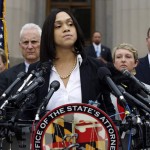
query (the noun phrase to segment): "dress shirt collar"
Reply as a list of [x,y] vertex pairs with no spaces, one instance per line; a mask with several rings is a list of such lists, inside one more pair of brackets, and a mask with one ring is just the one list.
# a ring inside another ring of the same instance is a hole
[[149,65],[150,67],[150,53],[148,53],[148,57]]

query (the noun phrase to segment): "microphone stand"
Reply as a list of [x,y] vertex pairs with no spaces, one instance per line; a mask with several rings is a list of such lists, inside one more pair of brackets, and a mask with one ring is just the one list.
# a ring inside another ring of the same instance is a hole
[[[23,100],[22,100],[21,104],[16,104],[18,107],[19,108],[17,112],[15,112],[15,114],[9,119],[11,120],[3,119],[6,115],[2,112],[5,111],[6,113],[6,110],[4,109],[7,104],[8,100],[0,107],[1,111],[2,111],[0,123],[1,130],[0,135],[0,150],[4,149],[3,148],[3,140],[6,139],[10,144],[10,148],[9,146],[10,150],[11,150],[12,144],[12,135],[13,137],[16,133],[16,136],[19,136],[19,141],[21,141],[19,147],[25,147],[24,143],[23,142],[25,138],[23,138],[22,127],[29,127],[27,126],[31,123],[30,121],[26,124],[24,124],[24,122],[20,120],[18,120],[18,118],[20,114],[21,113],[22,113],[25,108],[25,104],[30,100],[32,100],[35,95],[36,94],[30,94]],[[20,121],[21,124],[20,125],[16,122]]]
[[39,117],[41,113],[41,109],[43,112],[46,107],[50,99],[54,93],[55,92],[59,89],[60,85],[60,83],[56,80],[54,80],[50,85],[50,89],[47,95],[48,96],[44,96],[46,97],[42,100],[42,102],[39,107],[35,116],[35,121],[39,121],[40,117]]
[[47,105],[50,98],[48,96],[44,98],[42,103],[39,107],[36,114],[35,119],[35,121],[39,121],[40,119],[40,114],[45,110],[46,106]]

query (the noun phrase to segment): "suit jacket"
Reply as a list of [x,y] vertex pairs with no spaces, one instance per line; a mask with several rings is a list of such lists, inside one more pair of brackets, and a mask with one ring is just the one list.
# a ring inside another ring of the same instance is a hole
[[[107,47],[103,45],[101,45],[101,57],[103,58],[108,62],[112,62],[112,59],[111,50]],[[85,48],[85,50],[88,56],[90,56],[96,58],[97,57],[96,54],[93,44],[89,45],[89,46]]]
[[137,67],[136,68],[136,75],[135,75],[140,81],[150,85],[150,65],[148,59],[148,55],[144,57],[139,59],[139,63]]
[[[0,74],[0,97],[4,92],[13,82],[17,77],[17,75],[21,72],[25,72],[25,65],[24,63],[20,63],[20,64],[14,66],[8,69],[1,73]],[[7,104],[6,107],[3,109],[6,109],[6,119],[9,119],[7,120],[11,119],[11,117],[15,116],[17,114],[17,110],[16,107],[12,106],[11,107],[7,107]],[[23,81],[21,83],[19,80],[19,82],[16,86],[11,89],[10,94],[7,95],[9,96],[5,98],[0,100],[0,104],[1,106],[4,102],[6,98],[7,100],[8,98],[9,97],[15,93],[16,93],[16,90],[22,85]],[[10,106],[9,103],[8,105]]]
[[17,75],[21,72],[25,72],[25,65],[24,63],[20,63],[20,64],[14,66],[8,69],[1,73],[0,74],[0,95],[6,90],[17,77]]

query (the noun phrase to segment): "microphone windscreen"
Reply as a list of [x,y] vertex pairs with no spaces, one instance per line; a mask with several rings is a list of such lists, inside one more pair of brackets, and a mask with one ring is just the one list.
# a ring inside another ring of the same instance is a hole
[[25,76],[27,74],[24,72],[20,72],[17,76],[17,78],[21,78]]
[[29,65],[28,72],[28,74],[30,74],[32,70],[36,70],[38,65],[39,65],[40,62],[39,61],[34,63],[33,63]]
[[41,61],[37,66],[37,70],[42,70],[44,74],[50,72],[52,66],[52,62],[50,61],[48,61],[46,62],[41,63]]
[[98,75],[101,80],[102,80],[107,76],[111,76],[111,73],[109,69],[105,67],[100,67],[98,70]]
[[60,86],[60,82],[59,82],[56,80],[54,80],[50,85],[50,89],[53,88],[56,92],[58,90]]
[[121,71],[124,76],[125,74],[125,76],[130,78],[132,75],[127,69],[122,69]]

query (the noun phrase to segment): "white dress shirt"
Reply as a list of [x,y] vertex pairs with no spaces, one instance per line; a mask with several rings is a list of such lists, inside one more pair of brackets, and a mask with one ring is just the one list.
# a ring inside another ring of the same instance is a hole
[[59,81],[60,83],[60,88],[54,93],[49,101],[49,102],[46,108],[48,110],[52,110],[57,107],[65,104],[74,103],[81,103],[82,101],[81,87],[80,76],[80,72],[79,67],[82,62],[82,58],[79,54],[77,57],[77,63],[75,68],[71,74],[68,81],[67,86],[65,87],[63,82],[54,66],[53,65],[50,77],[50,84],[55,80]]
[[25,61],[25,72],[28,72],[28,69],[30,64]]
[[149,65],[150,67],[150,53],[148,53],[148,57]]

